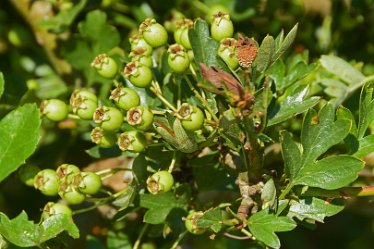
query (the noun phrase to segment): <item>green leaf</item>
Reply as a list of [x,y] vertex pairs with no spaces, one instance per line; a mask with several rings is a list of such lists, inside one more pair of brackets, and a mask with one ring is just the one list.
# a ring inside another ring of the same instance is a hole
[[291,200],[290,205],[288,216],[297,218],[302,221],[305,219],[312,219],[323,223],[325,217],[329,217],[334,215],[338,213],[344,209],[344,204],[335,202],[331,202],[317,198],[313,197],[309,197],[307,198],[298,200],[300,201]]
[[266,70],[272,61],[271,60],[274,55],[274,38],[271,36],[267,35],[263,40],[259,49],[258,53],[254,62],[253,63],[256,67],[256,69],[260,72],[262,72]]
[[354,157],[347,155],[339,155],[327,157],[314,163],[308,164],[301,169],[299,171],[293,182],[294,185],[306,185],[331,190],[346,186],[357,178],[357,174],[364,166],[364,162]]
[[271,208],[273,208],[274,207],[276,203],[276,199],[277,195],[276,188],[274,181],[271,177],[265,184],[262,190],[261,195],[262,205],[262,209]]
[[187,200],[186,195],[182,195],[177,198],[172,192],[166,192],[168,193],[163,193],[155,195],[149,194],[144,194],[140,195],[140,206],[148,209],[143,218],[144,222],[152,224],[159,224],[164,223],[168,215],[172,209],[177,208],[185,209],[187,204]]
[[2,96],[4,91],[4,79],[3,74],[4,73],[0,72],[0,100]]
[[224,219],[222,215],[222,212],[220,208],[217,207],[206,211],[201,217],[197,219],[197,226],[199,227],[208,228],[212,229],[215,233],[218,233],[222,228],[222,220]]
[[307,86],[300,86],[293,91],[291,95],[285,97],[285,99],[278,104],[274,106],[269,110],[268,119],[268,126],[270,126],[279,123],[288,119],[307,110],[317,104],[320,98],[321,97],[313,97],[307,98],[308,88]]
[[277,216],[274,214],[268,213],[270,212],[266,209],[254,214],[249,218],[248,223],[249,229],[250,231],[256,239],[262,242],[266,245],[273,248],[280,248],[280,242],[278,237],[274,232],[282,232],[289,231],[293,230],[296,226],[295,222],[292,218],[288,217]]
[[38,228],[40,232],[39,244],[40,243],[42,243],[57,236],[59,234],[65,231],[73,238],[79,238],[79,230],[75,224],[74,223],[71,216],[64,214],[57,214],[48,218],[41,223]]
[[130,240],[128,235],[123,232],[118,232],[110,231],[108,232],[107,241],[107,249],[119,249],[117,248],[125,249],[129,249],[133,248]]
[[365,77],[361,72],[354,68],[354,67],[344,60],[340,58],[333,55],[322,55],[320,59],[321,64],[326,70],[335,75],[347,83],[348,85],[353,86],[360,83]]
[[117,211],[120,211],[127,208],[129,205],[133,203],[133,201],[137,194],[135,186],[129,185],[128,186],[124,192],[115,199],[112,203],[114,205],[118,207],[119,207],[119,210]]
[[331,147],[340,142],[348,135],[351,125],[351,121],[347,119],[339,119],[335,121],[335,110],[331,104],[326,104],[320,111],[318,115],[313,109],[309,111],[304,119],[301,137],[301,143],[300,148],[292,139],[288,132],[285,131],[281,133],[281,139],[282,153],[285,163],[285,172],[290,179],[286,190],[282,193],[283,197],[294,185],[304,185],[322,188],[323,189],[335,189],[346,186],[357,178],[357,175],[364,165],[362,161],[352,156],[346,155],[341,155],[326,157],[317,161],[317,159]]
[[358,139],[360,139],[365,135],[366,131],[369,126],[374,120],[374,100],[373,98],[374,84],[368,84],[362,89],[360,97],[359,113],[358,128]]
[[11,220],[4,214],[0,212],[0,234],[6,238],[10,242],[18,246],[25,247],[39,246],[42,243],[57,236],[59,234],[64,231],[67,231],[70,236],[74,238],[79,238],[79,230],[73,222],[70,216],[64,214],[60,214],[52,216],[43,221],[40,225],[36,224],[29,220],[27,214],[23,211],[15,218]]
[[0,122],[0,182],[13,172],[35,151],[39,138],[39,131],[40,123],[39,110],[35,104],[26,104],[7,114]]
[[117,157],[119,156],[123,153],[122,152],[116,144],[115,146],[108,148],[103,148],[98,145],[86,150],[85,152],[89,155],[94,158],[102,158],[100,159],[107,158]]
[[358,142],[359,146],[357,151],[352,155],[359,158],[361,158],[373,152],[374,150],[374,134],[372,134],[358,140]]
[[53,17],[46,20],[41,21],[39,24],[41,27],[47,29],[52,30],[57,33],[59,33],[65,31],[73,22],[77,16],[82,10],[86,4],[88,0],[80,0],[79,3],[75,4],[71,8],[64,10],[59,11],[57,15]]
[[281,38],[276,40],[279,40],[279,44],[276,48],[276,52],[274,54],[272,58],[272,62],[276,61],[278,58],[282,56],[285,51],[289,48],[295,39],[297,33],[298,25],[297,23],[289,32],[285,38],[284,39],[280,39],[283,38],[283,30],[279,36]]
[[107,23],[107,15],[103,12],[99,10],[95,10],[88,13],[85,20],[79,23],[78,26],[79,33],[72,35],[70,40],[67,41],[62,49],[62,56],[68,60],[74,68],[82,72],[85,76],[88,82],[91,83],[95,80],[101,82],[108,82],[108,81],[99,76],[95,70],[89,66],[92,61],[98,54],[111,52],[109,51],[118,46],[120,41],[120,35],[116,28]]
[[189,30],[188,36],[191,44],[194,55],[195,61],[198,66],[201,62],[209,67],[212,66],[219,66],[220,64],[217,58],[217,52],[219,45],[219,43],[210,37],[209,32],[209,27],[206,21],[201,19],[197,19],[194,25],[194,28]]

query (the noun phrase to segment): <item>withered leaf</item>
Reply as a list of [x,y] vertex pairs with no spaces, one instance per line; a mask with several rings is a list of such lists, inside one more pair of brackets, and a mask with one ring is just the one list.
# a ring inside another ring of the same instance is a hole
[[243,87],[242,86],[235,77],[228,73],[222,70],[218,69],[214,67],[209,67],[202,63],[200,63],[200,67],[202,72],[203,77],[210,82],[217,88],[222,90],[222,89],[230,91],[233,95],[238,96],[242,96],[243,91]]

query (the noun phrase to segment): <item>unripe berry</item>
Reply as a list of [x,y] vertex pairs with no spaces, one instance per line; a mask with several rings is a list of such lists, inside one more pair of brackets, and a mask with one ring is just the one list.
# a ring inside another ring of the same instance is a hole
[[180,107],[178,111],[177,116],[181,121],[183,128],[189,131],[194,131],[199,129],[203,126],[204,120],[204,115],[202,111],[197,107],[186,103],[183,103]]
[[103,148],[109,148],[113,146],[116,142],[117,140],[116,133],[115,131],[105,130],[99,127],[95,127],[91,132],[90,138],[91,136],[91,141]]
[[170,191],[172,187],[174,184],[174,179],[172,175],[172,174],[167,171],[159,171],[150,176],[147,180],[147,187],[148,191],[152,194],[155,194],[162,193]]
[[141,64],[136,61],[134,61],[127,64],[124,69],[124,74],[125,76],[134,86],[142,88],[148,87],[151,83],[152,79],[152,72],[150,68]]
[[78,115],[81,119],[87,120],[91,120],[94,113],[98,105],[98,100],[95,94],[89,90],[85,89],[76,89],[72,94],[70,100],[70,104],[72,108],[74,114]]
[[41,102],[40,109],[41,113],[47,117],[49,119],[53,121],[61,121],[65,119],[67,117],[68,113],[68,107],[66,103],[58,99],[48,99],[50,100],[45,100]]
[[121,111],[116,108],[112,107],[103,106],[96,109],[96,110],[93,117],[95,123],[99,125],[102,129],[114,131],[120,128],[123,122],[123,115]]
[[55,171],[51,169],[45,169],[38,172],[38,173],[34,178],[34,187],[39,190],[40,190],[42,194],[49,196],[53,196],[57,195],[59,187],[60,182],[58,177]]
[[137,92],[134,90],[130,88],[126,87],[117,87],[111,92],[111,96],[109,98],[113,100],[118,107],[127,111],[132,108],[138,106],[140,103],[140,98]]
[[237,41],[233,38],[226,38],[221,40],[220,45],[218,50],[218,54],[225,62],[230,68],[234,70],[237,68],[238,68],[239,64],[238,60],[236,56],[236,47]]
[[147,145],[147,142],[145,137],[143,133],[142,132],[131,130],[133,131],[129,131],[121,133],[119,137],[118,142],[119,148],[123,151],[132,151],[138,153],[144,151]]
[[197,225],[197,219],[201,217],[204,213],[201,211],[190,211],[188,215],[185,220],[185,226],[188,231],[193,234],[198,235],[203,233],[207,230],[206,229]]
[[130,109],[127,113],[127,122],[131,125],[140,130],[143,131],[149,130],[152,126],[153,120],[153,114],[149,107],[145,106],[138,106]]
[[144,55],[148,56],[152,55],[153,50],[152,46],[151,46],[146,42],[141,34],[137,34],[130,37],[131,52],[132,51],[136,51],[140,49],[144,51],[143,54]]
[[118,71],[118,66],[115,60],[110,57],[106,54],[101,54],[97,56],[96,56],[92,63],[91,62],[91,67],[95,68],[100,75],[105,78],[110,79],[114,78],[116,75]]
[[49,202],[44,206],[42,216],[43,219],[46,219],[54,215],[61,214],[65,214],[69,216],[72,216],[72,211],[67,205],[60,203]]
[[186,71],[189,68],[190,62],[188,54],[182,45],[176,44],[174,44],[168,47],[168,64],[171,69],[175,72],[178,73],[182,73]]
[[154,47],[158,47],[163,45],[167,43],[168,35],[166,29],[160,24],[155,21],[157,20],[150,18],[148,18],[142,22],[139,27],[139,31],[143,36],[145,40],[150,46]]
[[219,42],[223,39],[232,37],[234,32],[234,27],[229,15],[225,13],[221,12],[216,13],[218,14],[213,15],[213,21],[211,27],[211,35],[215,40]]
[[96,194],[100,189],[102,185],[102,182],[100,176],[93,172],[81,172],[81,173],[77,178],[78,181],[77,182],[78,188],[80,192],[85,194],[92,195]]

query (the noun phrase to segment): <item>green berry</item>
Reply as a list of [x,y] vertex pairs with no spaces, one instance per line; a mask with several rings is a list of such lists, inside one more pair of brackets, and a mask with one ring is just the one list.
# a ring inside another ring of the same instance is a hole
[[92,63],[91,62],[91,67],[95,68],[100,75],[105,78],[109,79],[113,79],[116,75],[118,71],[118,66],[115,60],[105,54],[101,54],[97,56],[96,56]]
[[150,86],[153,77],[151,69],[148,67],[143,65],[136,61],[134,61],[127,64],[124,69],[124,74],[127,79],[135,86],[137,87],[144,88]]
[[147,142],[145,137],[143,133],[142,132],[131,130],[133,131],[129,131],[121,133],[119,137],[118,142],[119,148],[123,151],[132,151],[138,153],[144,151],[147,145]]
[[132,108],[139,105],[140,103],[140,98],[137,92],[134,90],[130,88],[124,87],[118,87],[112,91],[111,94],[110,99],[112,99],[118,107],[122,109],[127,111]]
[[127,122],[131,125],[140,130],[143,131],[149,130],[152,126],[153,120],[153,114],[149,107],[145,106],[138,106],[130,109],[127,113]]
[[186,71],[189,68],[190,62],[188,54],[185,49],[181,45],[177,44],[174,44],[168,47],[168,64],[171,69],[175,72],[178,73],[182,73]]
[[234,32],[234,27],[229,15],[225,13],[221,12],[216,13],[218,14],[213,15],[213,21],[211,27],[211,34],[213,38],[214,39],[219,42],[223,39],[232,37]]
[[80,192],[84,194],[93,195],[97,193],[100,189],[102,185],[102,182],[100,176],[93,172],[82,172],[80,175],[78,184],[78,188]]
[[93,118],[95,123],[99,125],[102,129],[114,131],[120,128],[123,122],[123,115],[121,111],[114,107],[103,106],[96,109],[95,113]]
[[69,216],[72,216],[72,211],[67,205],[60,203],[48,202],[44,207],[43,209],[42,218],[45,219],[54,215],[61,214],[65,214]]
[[41,113],[44,115],[49,119],[56,122],[64,120],[67,117],[68,113],[68,107],[66,103],[58,99],[48,99],[50,100],[45,100],[41,102],[40,109]]
[[148,191],[152,194],[155,194],[162,193],[170,191],[172,187],[174,184],[174,179],[171,173],[167,171],[159,171],[150,176],[147,180],[147,187]]
[[116,143],[117,139],[116,133],[115,131],[107,130],[103,130],[103,129],[99,127],[95,127],[91,132],[90,138],[91,136],[91,141],[103,148],[109,148],[113,146]]
[[236,47],[237,41],[233,38],[226,38],[221,40],[220,45],[218,50],[218,54],[225,62],[230,68],[234,70],[239,67],[239,63],[237,58],[236,55]]
[[91,120],[95,111],[98,106],[98,100],[95,94],[89,90],[85,89],[76,89],[72,94],[70,100],[70,104],[72,108],[74,114],[78,115],[81,119],[87,120]]
[[34,178],[34,187],[39,190],[41,191],[41,193],[47,196],[53,196],[57,195],[59,187],[60,181],[55,171],[51,169],[43,169],[36,174]]
[[197,225],[197,219],[203,216],[204,213],[201,211],[190,211],[188,215],[185,220],[185,226],[188,231],[193,234],[198,235],[203,234],[206,230],[206,229]]
[[133,35],[130,39],[131,51],[143,51],[142,54],[148,56],[152,55],[153,51],[153,49],[145,40],[141,34],[135,34],[137,35]]
[[168,36],[166,29],[160,24],[155,21],[157,20],[150,18],[148,18],[142,22],[139,27],[139,32],[143,35],[144,39],[148,44],[154,48],[157,47],[164,45],[167,42]]
[[184,129],[190,131],[194,131],[199,129],[202,128],[204,121],[204,115],[202,111],[198,107],[185,103],[183,103],[180,107],[178,111],[178,118],[181,119],[181,123]]

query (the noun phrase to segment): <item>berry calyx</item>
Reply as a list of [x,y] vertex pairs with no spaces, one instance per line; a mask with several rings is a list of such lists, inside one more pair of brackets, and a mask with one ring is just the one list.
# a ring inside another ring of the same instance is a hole
[[155,194],[167,192],[171,190],[171,189],[174,184],[174,179],[171,173],[167,171],[159,171],[150,176],[147,180],[147,188],[148,190],[151,194]]
[[119,86],[112,91],[110,96],[109,98],[113,100],[118,107],[122,109],[127,111],[132,108],[139,105],[140,103],[140,98],[137,92],[134,90],[130,88],[124,87]]
[[137,61],[134,61],[127,64],[124,69],[124,74],[125,76],[134,86],[142,88],[148,87],[151,83],[152,79],[152,72],[150,68],[141,64]]
[[103,106],[98,108],[97,108],[94,113],[93,119],[95,123],[99,125],[102,129],[114,131],[120,128],[123,122],[123,115],[121,111],[113,107]]
[[148,56],[152,55],[153,49],[145,40],[141,34],[136,34],[130,37],[131,52],[132,51],[136,51],[140,49],[144,51],[143,54],[144,55]]
[[139,28],[139,32],[143,35],[144,39],[148,44],[154,48],[157,47],[164,45],[167,42],[168,36],[166,29],[154,19],[152,18],[147,18],[140,24]]
[[100,54],[95,57],[91,64],[91,67],[95,68],[100,75],[105,78],[109,79],[113,79],[116,75],[118,71],[118,66],[115,60],[107,55],[108,54]]
[[136,61],[145,66],[151,68],[153,65],[152,57],[151,55],[147,55],[145,49],[140,47],[130,52],[129,56],[131,57],[131,61]]
[[178,21],[176,24],[176,29],[174,33],[174,41],[175,39],[176,43],[181,44],[184,48],[189,49],[191,49],[192,48],[189,40],[188,32],[193,26],[193,21],[189,19],[185,18],[182,18],[184,19]]
[[56,122],[64,120],[67,117],[68,113],[68,107],[66,103],[58,99],[48,99],[50,100],[45,100],[41,102],[40,109],[41,113],[44,115],[49,119]]
[[190,62],[188,54],[182,45],[178,44],[174,44],[168,47],[168,64],[171,69],[175,72],[177,73],[181,73],[185,72],[188,68],[190,64]]
[[145,137],[143,133],[138,131],[129,131],[121,133],[118,139],[118,143],[119,147],[122,151],[132,151],[138,153],[144,151],[147,145],[147,142]]
[[149,107],[145,106],[138,106],[130,109],[127,113],[127,122],[131,125],[140,130],[143,131],[149,130],[152,126],[153,118],[153,114]]

